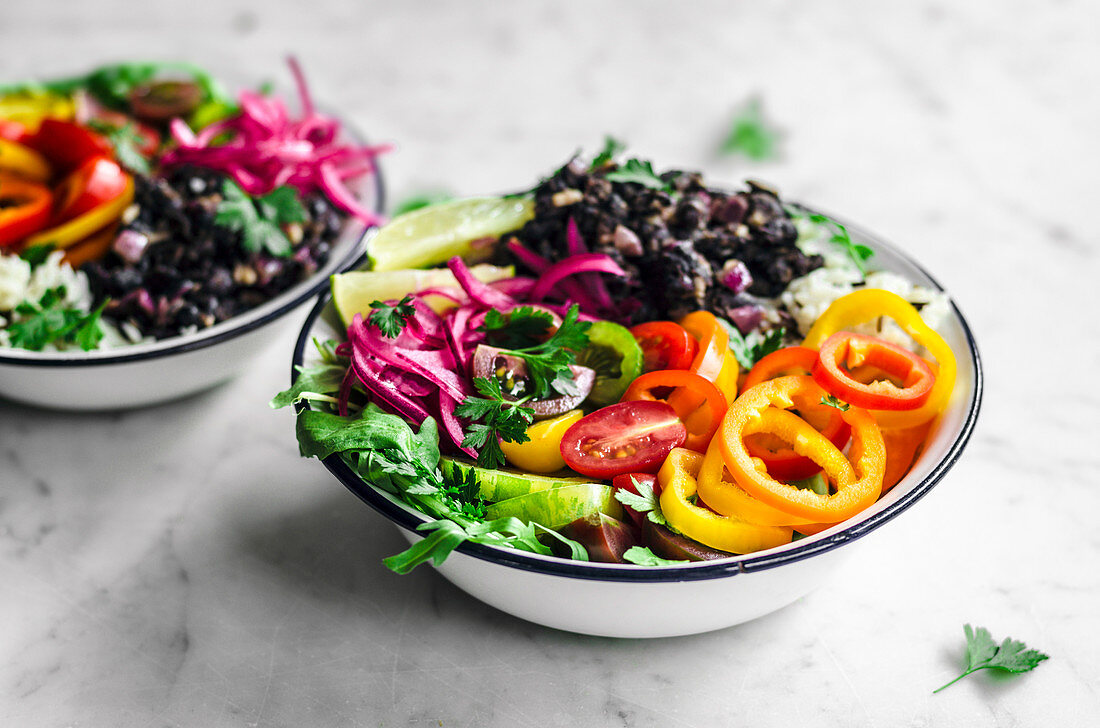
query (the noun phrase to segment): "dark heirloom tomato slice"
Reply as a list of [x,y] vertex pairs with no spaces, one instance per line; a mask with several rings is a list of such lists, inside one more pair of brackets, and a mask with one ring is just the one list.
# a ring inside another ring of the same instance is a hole
[[651,321],[634,326],[630,331],[643,350],[644,372],[667,369],[689,369],[696,355],[698,346],[697,341],[686,329],[671,321]]
[[687,436],[686,427],[667,403],[656,401],[632,401],[618,403],[595,411],[583,418],[567,430],[562,439],[561,452],[567,466],[577,472],[590,477],[609,478],[625,473],[638,472],[656,473],[671,450],[683,444]]

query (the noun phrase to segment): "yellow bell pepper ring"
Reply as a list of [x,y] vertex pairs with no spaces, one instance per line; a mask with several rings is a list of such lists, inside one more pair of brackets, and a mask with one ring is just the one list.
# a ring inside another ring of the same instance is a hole
[[901,296],[882,289],[860,289],[835,300],[812,326],[803,343],[806,348],[819,349],[827,338],[836,332],[873,321],[883,316],[891,318],[911,337],[934,357],[937,365],[936,380],[925,404],[915,410],[895,411],[873,410],[875,420],[884,428],[912,427],[930,421],[945,408],[954,388],[957,370],[956,359],[950,347],[938,333],[925,323],[916,309]]
[[122,213],[133,201],[134,193],[134,184],[132,176],[127,175],[126,185],[118,196],[58,226],[37,233],[26,240],[26,248],[48,245],[56,249],[66,248],[88,237],[120,217]]
[[521,443],[502,441],[500,445],[507,461],[514,467],[534,473],[553,473],[565,468],[565,462],[561,454],[561,441],[564,434],[569,428],[583,417],[582,410],[572,410],[555,418],[536,422],[529,426],[526,431],[529,440]]
[[791,542],[793,534],[791,528],[762,526],[719,514],[695,504],[693,500],[697,490],[696,478],[702,466],[703,455],[684,448],[675,448],[670,452],[657,476],[661,489],[660,502],[663,513],[670,526],[684,535],[712,548],[733,553],[748,553],[782,545]]
[[812,523],[809,519],[800,518],[773,507],[750,495],[731,478],[727,478],[724,460],[717,439],[713,438],[707,451],[697,478],[697,490],[699,498],[718,513],[763,526],[796,526]]
[[4,170],[34,182],[45,182],[50,178],[52,171],[48,160],[36,150],[16,142],[0,138],[0,169]]

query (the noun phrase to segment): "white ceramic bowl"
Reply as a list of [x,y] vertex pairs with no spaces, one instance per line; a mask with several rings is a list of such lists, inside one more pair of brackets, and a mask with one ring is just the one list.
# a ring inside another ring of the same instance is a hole
[[[327,263],[312,276],[257,307],[195,333],[128,347],[97,351],[40,352],[0,347],[0,396],[25,403],[51,408],[84,411],[121,409],[155,404],[197,393],[233,378],[274,341],[287,332],[290,314],[327,287],[330,275],[356,265],[365,253],[365,226],[350,218],[333,244]],[[360,190],[374,197],[374,210],[383,209],[382,176],[377,173]]]
[[[925,449],[906,477],[871,507],[860,514],[817,535],[765,551],[724,559],[666,567],[649,567],[569,561],[480,544],[462,544],[437,570],[458,587],[492,606],[529,621],[572,632],[615,637],[660,637],[702,633],[747,621],[784,607],[822,584],[850,551],[853,542],[898,516],[939,483],[963,451],[977,419],[982,391],[982,375],[977,347],[961,311],[952,303],[952,317],[942,332],[958,358],[958,377],[954,394]],[[395,524],[412,544],[421,537],[414,529],[429,519],[364,481],[335,455],[323,463],[349,490]],[[937,290],[943,288],[913,260],[892,246],[849,225],[853,239],[876,249],[875,265]],[[308,363],[313,339],[344,338],[329,297],[323,295],[308,317],[294,352],[294,364]]]

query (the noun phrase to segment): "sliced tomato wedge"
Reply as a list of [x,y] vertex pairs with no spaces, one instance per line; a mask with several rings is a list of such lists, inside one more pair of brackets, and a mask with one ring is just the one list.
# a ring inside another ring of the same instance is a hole
[[118,163],[103,154],[88,159],[66,177],[55,189],[55,210],[52,221],[55,225],[74,218],[119,196],[125,190],[127,183],[127,175]]
[[619,403],[597,410],[583,418],[568,429],[562,439],[561,452],[567,466],[577,472],[590,477],[609,478],[625,473],[638,472],[656,473],[671,450],[683,444],[687,436],[687,429],[670,405],[656,401],[630,401]]
[[[929,364],[916,354],[902,347],[878,338],[841,330],[823,342],[813,372],[814,380],[832,394],[852,405],[873,410],[910,410],[920,408],[929,398],[936,378]],[[883,376],[864,382],[868,366],[881,371]],[[862,374],[853,374],[862,369]]]
[[698,343],[686,329],[671,321],[650,321],[635,326],[630,330],[643,352],[643,371],[647,372],[665,369],[689,369],[697,353]]
[[[703,453],[720,424],[728,404],[726,398],[714,383],[692,371],[668,369],[646,373],[634,380],[624,395],[623,401],[667,401],[688,430],[683,447]],[[691,396],[682,396],[685,391]]]

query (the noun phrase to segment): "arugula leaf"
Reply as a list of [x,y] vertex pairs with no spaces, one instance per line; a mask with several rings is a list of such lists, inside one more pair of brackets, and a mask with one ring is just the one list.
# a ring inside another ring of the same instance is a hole
[[372,309],[368,317],[368,322],[378,327],[381,333],[388,338],[396,338],[407,324],[409,318],[415,315],[415,309],[412,303],[412,294],[404,296],[396,305],[390,305],[382,301],[374,301],[370,304]]
[[727,155],[739,154],[756,161],[772,159],[778,156],[778,144],[781,134],[764,116],[761,99],[753,96],[737,111],[728,134],[720,148],[721,153]]
[[670,185],[656,174],[651,162],[633,158],[628,160],[616,170],[606,174],[606,180],[627,183],[636,183],[648,188],[667,192],[671,190]]
[[830,394],[821,398],[820,404],[835,408],[841,411],[848,411],[851,405]]
[[650,548],[641,546],[633,546],[623,553],[623,559],[627,562],[642,566],[659,566],[676,565],[690,563],[686,560],[671,560],[660,557],[653,553]]
[[499,445],[499,440],[520,443],[529,441],[526,430],[533,420],[533,409],[522,406],[529,399],[507,400],[503,394],[499,380],[489,377],[473,378],[473,385],[483,397],[469,395],[455,409],[455,415],[470,422],[466,428],[462,446],[472,448],[478,452],[477,462],[480,467],[499,468],[505,464],[504,454]]
[[437,204],[448,201],[454,198],[453,194],[443,191],[432,191],[417,194],[407,197],[397,203],[394,207],[391,213],[391,217],[396,217],[400,215]]
[[133,172],[144,175],[150,174],[151,169],[148,159],[139,151],[139,147],[146,141],[138,132],[133,122],[128,122],[121,126],[99,119],[92,119],[87,122],[87,126],[104,136],[113,149],[115,157],[119,164]]
[[285,185],[274,189],[265,195],[253,199],[234,180],[226,178],[223,184],[223,200],[218,204],[214,223],[242,234],[242,246],[246,251],[255,253],[264,249],[274,257],[287,257],[292,254],[293,246],[281,229],[282,225],[306,221],[306,214],[294,188]]
[[614,496],[620,503],[633,509],[639,513],[644,513],[650,521],[658,525],[667,525],[667,521],[663,515],[659,500],[652,486],[648,483],[640,482],[632,476],[631,480],[634,486],[638,490],[637,494],[625,489],[618,489],[614,492]]
[[521,348],[537,344],[546,334],[553,325],[553,318],[550,312],[528,306],[522,306],[514,309],[506,315],[493,308],[487,312],[481,330],[485,331],[490,342],[495,346],[508,349]]
[[593,159],[589,170],[595,170],[613,161],[616,156],[626,149],[626,144],[618,140],[609,135],[605,135],[603,148]]
[[346,365],[326,363],[321,363],[311,367],[297,366],[298,377],[290,388],[277,394],[269,403],[271,408],[278,409],[295,404],[303,400],[337,402],[332,393],[338,392],[346,373]]
[[1048,655],[1037,650],[1027,648],[1023,642],[1007,638],[999,645],[993,640],[990,632],[984,627],[972,628],[970,624],[965,624],[964,631],[967,643],[966,653],[967,663],[966,670],[957,677],[932,692],[937,693],[968,675],[982,669],[995,669],[1015,673],[1021,673],[1033,670],[1040,662],[1049,659]]
[[756,331],[752,331],[747,335],[742,335],[737,327],[724,319],[718,318],[719,322],[727,332],[729,336],[729,348],[733,353],[739,364],[745,370],[751,369],[757,361],[781,348],[786,332],[785,328],[781,327],[771,330],[763,335]]
[[104,335],[100,322],[101,314],[108,301],[104,301],[94,311],[86,313],[67,304],[65,300],[66,290],[63,285],[46,290],[37,302],[23,301],[15,307],[13,319],[7,328],[12,346],[40,352],[48,344],[75,344],[87,351],[95,348]]

